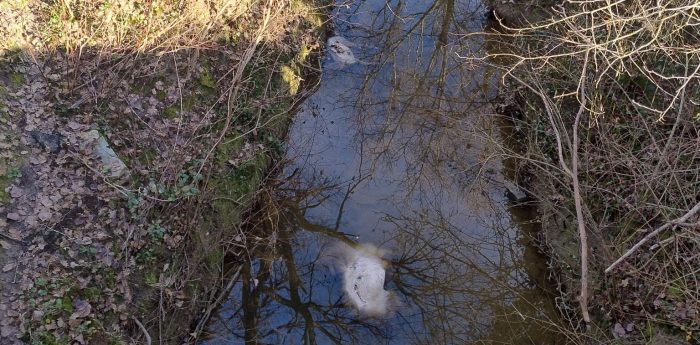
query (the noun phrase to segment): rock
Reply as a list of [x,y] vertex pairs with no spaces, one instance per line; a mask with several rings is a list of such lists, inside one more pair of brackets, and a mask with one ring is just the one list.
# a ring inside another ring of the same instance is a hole
[[63,137],[59,134],[55,133],[44,133],[35,130],[30,132],[31,137],[38,143],[47,151],[51,153],[58,153],[60,150],[60,145]]
[[17,213],[12,212],[7,214],[6,218],[13,221],[19,221],[21,218],[19,214]]
[[98,140],[95,149],[96,153],[98,154],[104,166],[107,171],[107,175],[111,177],[120,177],[124,175],[127,171],[127,167],[111,148],[104,137],[101,136]]
[[516,201],[522,201],[527,198],[527,194],[517,185],[511,181],[504,177],[503,182],[504,186],[511,197],[513,199]]
[[109,177],[118,178],[128,174],[128,169],[124,162],[120,159],[104,137],[96,130],[92,130],[85,133],[82,136],[85,141],[81,146],[83,147],[92,144],[95,155],[99,157],[104,168],[104,173]]

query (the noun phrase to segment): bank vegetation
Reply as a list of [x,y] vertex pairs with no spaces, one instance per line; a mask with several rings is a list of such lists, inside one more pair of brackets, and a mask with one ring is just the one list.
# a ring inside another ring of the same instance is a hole
[[700,195],[698,187],[700,180],[700,1],[607,1],[585,0],[526,3],[519,6],[492,4],[501,28],[486,37],[508,47],[502,52],[490,54],[485,60],[501,69],[506,87],[502,111],[509,115],[522,140],[523,152],[506,151],[505,155],[518,157],[521,164],[521,181],[526,183],[539,204],[543,232],[541,242],[550,256],[561,296],[558,300],[560,309],[578,335],[571,338],[583,342],[637,343],[654,344],[697,342],[700,326]]
[[255,242],[269,239],[244,232],[241,223],[272,163],[279,157],[293,108],[311,84],[327,9],[322,2],[273,0],[155,1],[112,0],[98,1],[38,1],[10,0],[0,2],[0,209],[0,292],[0,344],[62,344],[183,343],[202,338],[208,318],[233,275],[235,263]]

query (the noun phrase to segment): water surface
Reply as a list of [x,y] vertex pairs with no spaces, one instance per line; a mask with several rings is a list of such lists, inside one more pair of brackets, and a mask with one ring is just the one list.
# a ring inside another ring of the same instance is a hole
[[[479,53],[486,42],[476,36],[463,35],[483,29],[485,9],[477,2],[448,0],[436,1],[391,1],[369,0],[338,4],[333,25],[336,33],[357,44],[352,49],[361,63],[343,67],[325,59],[319,89],[304,102],[290,131],[285,165],[280,178],[289,177],[273,191],[260,214],[272,240],[252,255],[231,295],[207,329],[211,336],[204,344],[230,344],[249,343],[286,344],[554,344],[550,330],[556,322],[550,298],[543,288],[545,263],[530,244],[532,213],[525,207],[513,207],[503,160],[504,121],[494,113],[491,102],[496,92],[497,77],[487,67],[471,64],[459,57]],[[364,318],[342,302],[341,274],[326,253],[339,242],[368,243],[383,249],[389,262],[385,287],[393,293],[398,302],[394,311],[380,318]]]

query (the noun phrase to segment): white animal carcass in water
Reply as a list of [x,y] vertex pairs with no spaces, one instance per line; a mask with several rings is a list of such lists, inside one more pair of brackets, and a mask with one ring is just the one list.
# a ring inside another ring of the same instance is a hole
[[334,250],[340,259],[338,265],[343,274],[343,289],[346,303],[353,307],[362,315],[372,317],[384,316],[390,309],[391,295],[389,291],[384,290],[386,263],[381,257],[381,252],[375,247],[371,245],[359,245],[351,247],[343,244],[337,246]]
[[342,66],[345,65],[350,65],[359,62],[355,57],[350,47],[354,46],[354,44],[343,37],[339,36],[334,36],[329,38],[327,42],[329,50],[329,54],[335,63]]

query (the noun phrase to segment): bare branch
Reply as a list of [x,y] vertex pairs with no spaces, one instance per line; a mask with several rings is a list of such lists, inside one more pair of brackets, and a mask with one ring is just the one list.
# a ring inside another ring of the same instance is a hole
[[622,262],[630,256],[646,243],[652,238],[656,236],[661,232],[673,226],[676,226],[680,223],[684,223],[691,217],[696,214],[700,211],[700,203],[698,203],[690,210],[682,216],[676,219],[666,223],[650,233],[643,238],[638,242],[624,254],[614,262],[607,268],[606,267],[605,273],[609,273]]
[[151,345],[152,341],[151,337],[148,331],[145,327],[136,317],[132,316],[132,318],[134,321],[136,323],[143,333],[146,339],[146,343],[147,345]]

